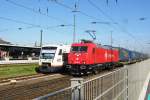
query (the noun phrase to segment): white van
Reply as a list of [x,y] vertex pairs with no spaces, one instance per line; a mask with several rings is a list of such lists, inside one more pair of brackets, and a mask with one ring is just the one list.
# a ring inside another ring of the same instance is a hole
[[65,55],[63,54],[68,54],[70,51],[70,47],[72,46],[68,45],[46,45],[48,46],[43,46],[40,53],[39,66],[38,70],[40,71],[38,72],[58,72],[62,69],[63,65],[68,61],[64,62],[66,61],[63,61],[67,59],[63,57]]

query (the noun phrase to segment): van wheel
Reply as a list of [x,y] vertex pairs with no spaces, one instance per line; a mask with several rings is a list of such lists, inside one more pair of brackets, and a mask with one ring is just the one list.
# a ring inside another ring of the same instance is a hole
[[37,73],[40,73],[39,67],[36,67],[35,70]]

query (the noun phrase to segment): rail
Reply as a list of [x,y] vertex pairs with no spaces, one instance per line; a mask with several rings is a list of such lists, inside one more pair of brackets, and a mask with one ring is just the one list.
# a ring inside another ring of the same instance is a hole
[[128,96],[128,72],[127,68],[124,67],[119,69],[97,77],[86,81],[83,80],[85,79],[79,78],[75,78],[71,79],[71,86],[57,91],[46,95],[35,98],[34,100],[119,100],[117,99],[123,100],[127,100]]

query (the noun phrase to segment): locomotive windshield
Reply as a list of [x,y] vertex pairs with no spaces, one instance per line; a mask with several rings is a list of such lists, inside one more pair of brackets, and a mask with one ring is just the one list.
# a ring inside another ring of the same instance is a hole
[[73,46],[71,49],[71,51],[76,52],[87,52],[87,46]]

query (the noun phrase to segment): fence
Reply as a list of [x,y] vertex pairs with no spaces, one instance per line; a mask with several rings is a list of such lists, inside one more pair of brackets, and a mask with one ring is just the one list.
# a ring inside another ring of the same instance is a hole
[[128,72],[127,68],[122,68],[117,70],[116,70],[95,78],[88,80],[85,81],[84,79],[80,78],[75,78],[71,79],[71,86],[46,95],[33,99],[36,100],[127,100],[128,98]]

